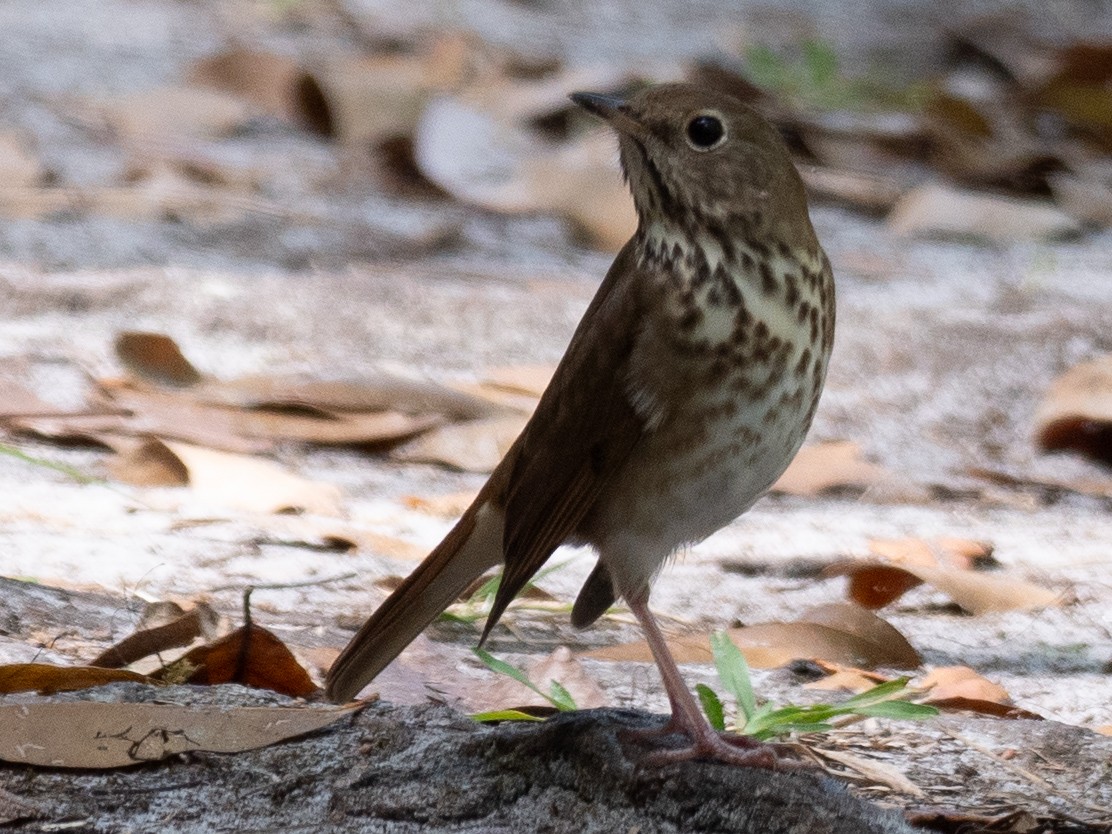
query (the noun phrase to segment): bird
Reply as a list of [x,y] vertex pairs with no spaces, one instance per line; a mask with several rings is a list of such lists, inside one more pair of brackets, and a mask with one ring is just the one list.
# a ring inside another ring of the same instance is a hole
[[589,626],[620,598],[639,622],[662,678],[672,714],[659,733],[683,736],[686,741],[659,752],[661,761],[704,758],[745,766],[777,766],[765,745],[718,733],[708,725],[674,660],[649,604],[651,582],[671,557],[735,520],[769,489],[796,455],[813,420],[826,375],[834,337],[835,295],[832,269],[812,227],[803,182],[777,129],[749,105],[720,90],[686,83],[662,83],[624,97],[579,91],[570,100],[608,125],[617,136],[620,164],[635,204],[637,227],[602,281],[528,423],[455,526],[360,628],[326,674],[326,695],[334,701],[349,701],[476,579],[499,564],[502,577],[480,640],[480,646],[516,595],[560,545],[589,545],[598,559],[574,603],[570,621],[577,628]]

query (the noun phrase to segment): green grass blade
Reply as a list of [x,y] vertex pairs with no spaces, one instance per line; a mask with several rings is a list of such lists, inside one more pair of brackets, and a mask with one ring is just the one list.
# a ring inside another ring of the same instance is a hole
[[707,685],[701,683],[696,685],[695,690],[701,704],[704,713],[712,727],[720,732],[726,730],[724,708],[722,702],[714,691]]
[[739,708],[747,723],[757,710],[756,699],[752,688],[748,665],[742,653],[725,632],[715,632],[710,639],[714,661],[718,675],[725,689],[736,698]]

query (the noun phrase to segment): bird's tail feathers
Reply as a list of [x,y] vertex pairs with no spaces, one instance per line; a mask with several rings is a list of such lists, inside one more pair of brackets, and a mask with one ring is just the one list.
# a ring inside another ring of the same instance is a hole
[[378,608],[341,653],[328,672],[326,684],[327,695],[333,702],[349,701],[387,665],[479,576],[502,560],[503,512],[488,501],[472,506],[445,538]]

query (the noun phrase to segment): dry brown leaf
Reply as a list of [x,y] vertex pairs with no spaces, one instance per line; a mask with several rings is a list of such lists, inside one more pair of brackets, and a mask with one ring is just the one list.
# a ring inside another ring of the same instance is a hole
[[528,418],[523,416],[505,416],[443,426],[434,430],[396,450],[391,454],[395,459],[407,462],[435,463],[470,472],[489,473],[496,467],[525,426]]
[[77,768],[115,768],[147,763],[191,751],[234,753],[263,747],[321,729],[365,707],[363,702],[329,708],[193,706],[141,703],[107,703],[85,701],[65,703],[0,704],[0,760],[27,766]]
[[232,452],[266,452],[277,442],[287,441],[329,445],[392,445],[428,430],[440,422],[438,415],[410,415],[394,411],[337,413],[294,408],[280,409],[223,407],[206,403],[208,386],[184,391],[154,390],[126,385],[102,383],[102,389],[119,408],[130,414],[100,424],[100,432],[165,437]]
[[90,662],[89,666],[107,668],[122,668],[150,655],[176,648],[187,646],[197,638],[213,636],[219,620],[217,613],[206,603],[200,601],[189,611],[180,613],[170,621],[151,625],[135,632],[104,651]]
[[228,135],[245,124],[250,115],[250,108],[242,99],[227,93],[195,86],[168,86],[110,99],[103,99],[93,104],[94,111],[112,127],[120,133],[130,137],[170,136],[175,137],[219,137]]
[[[548,656],[533,663],[525,670],[528,677],[541,691],[548,691],[551,682],[556,681],[568,691],[577,707],[581,709],[591,709],[605,706],[609,702],[596,681],[590,676],[568,648],[560,646]],[[551,706],[549,702],[522,684],[507,677],[499,676],[491,685],[471,687],[466,694],[465,701],[469,709],[476,711],[499,709],[521,706]]]
[[853,601],[867,608],[876,609],[888,604],[919,584],[926,583],[949,596],[962,609],[973,614],[1015,610],[1030,610],[1064,603],[1067,595],[1010,576],[972,572],[970,568],[989,553],[987,544],[957,539],[939,539],[932,542],[918,539],[878,540],[870,543],[870,549],[885,561],[870,559],[848,560],[829,565],[823,572],[828,576],[844,575],[849,578],[847,594]]
[[108,465],[114,475],[124,481],[139,486],[188,486],[202,499],[247,512],[272,513],[298,510],[324,515],[339,515],[341,491],[333,485],[304,479],[286,471],[274,463],[246,456],[213,450],[187,444],[152,439],[145,442],[129,454],[120,455]]
[[1078,234],[1082,228],[1076,220],[1049,202],[969,192],[938,184],[928,184],[911,191],[900,199],[889,216],[888,223],[895,233],[907,236],[977,238],[1003,243],[1019,241],[1060,239]]
[[[152,677],[202,685],[217,685],[225,683],[238,683],[246,686],[270,690],[294,697],[306,697],[315,693],[318,689],[284,643],[268,630],[253,624],[249,624],[210,644],[192,650],[158,672]],[[187,674],[182,678],[180,670],[184,670]]]
[[1106,355],[1073,367],[1055,380],[1039,405],[1035,419],[1037,440],[1042,448],[1049,451],[1062,450],[1076,451],[1112,466],[1112,355]]
[[35,692],[46,695],[58,692],[73,691],[120,682],[153,683],[152,679],[138,673],[120,669],[100,668],[89,666],[67,667],[38,663],[0,665],[0,694],[9,694],[21,692]]
[[199,61],[189,73],[189,80],[197,85],[209,87],[236,95],[250,102],[267,114],[286,119],[322,135],[333,136],[333,118],[318,80],[300,66],[294,59],[273,53],[241,47],[234,47]]
[[164,334],[134,331],[124,331],[117,335],[114,346],[116,354],[130,372],[155,384],[186,387],[199,383],[203,376],[184,356],[175,341]]
[[1096,732],[1103,735],[1112,736],[1112,725],[1102,725],[1094,728]]
[[827,691],[840,691],[858,693],[866,691],[889,679],[885,676],[866,670],[829,664],[821,664],[833,668],[832,673],[823,678],[804,684],[803,688]]
[[[728,630],[729,636],[745,656],[748,663],[755,668],[775,668],[798,659],[815,659],[838,664],[865,667],[889,666],[897,668],[915,668],[921,663],[917,653],[896,629],[872,613],[853,605],[837,604],[813,609],[794,622],[759,624]],[[711,663],[713,658],[707,633],[668,638],[668,644],[678,662]],[[584,657],[614,661],[652,661],[652,654],[643,640],[583,653]]]
[[248,376],[226,381],[208,381],[197,390],[197,397],[204,402],[215,405],[260,409],[271,408],[292,408],[312,410],[335,418],[343,413],[398,412],[410,415],[439,415],[456,420],[466,420],[489,416],[497,412],[490,404],[478,398],[432,382],[407,379],[386,374],[357,379],[320,380],[296,376]]
[[969,667],[963,666],[939,667],[932,670],[917,683],[921,688],[930,689],[929,701],[958,697],[975,700],[993,701],[1002,704],[1011,704],[1011,699],[1004,687],[990,681]]
[[859,445],[849,441],[835,441],[804,447],[773,486],[770,491],[802,496],[814,496],[831,489],[848,487],[866,489],[888,483],[895,477],[885,468],[862,459]]
[[964,570],[981,570],[1000,566],[993,556],[994,546],[989,542],[949,537],[939,537],[932,539],[909,538],[899,539],[875,539],[869,541],[869,548],[872,553],[896,564],[915,564],[928,566],[951,567]]
[[319,74],[319,81],[332,116],[335,136],[346,145],[365,145],[397,136],[413,135],[430,97],[459,85],[469,59],[460,41],[445,36],[423,51],[366,56],[334,62]]
[[1038,89],[1031,92],[1030,99],[1038,107],[1054,110],[1105,151],[1112,151],[1112,41],[1073,42],[1057,54],[1057,71]]

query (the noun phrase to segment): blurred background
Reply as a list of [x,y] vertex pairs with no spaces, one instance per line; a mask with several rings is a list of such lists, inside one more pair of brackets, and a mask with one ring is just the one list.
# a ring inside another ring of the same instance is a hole
[[1069,237],[1112,224],[1112,81],[1112,5],[1106,2],[778,2],[557,2],[553,0],[458,0],[426,3],[286,0],[79,0],[65,4],[12,0],[0,6],[0,258],[48,269],[163,264],[282,270],[333,269],[359,261],[443,257],[565,263],[595,249],[614,251],[629,231],[631,217],[610,138],[570,107],[565,95],[576,88],[617,93],[651,81],[689,79],[716,85],[755,103],[785,130],[817,202],[884,219],[901,234],[958,236],[1003,243]]

